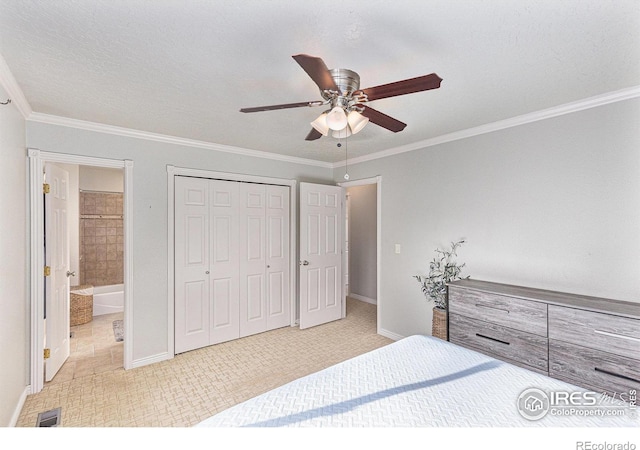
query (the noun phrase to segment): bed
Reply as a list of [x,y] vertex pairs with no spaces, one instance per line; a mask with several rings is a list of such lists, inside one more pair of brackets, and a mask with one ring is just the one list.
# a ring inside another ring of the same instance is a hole
[[[223,411],[199,423],[197,427],[539,427],[639,427],[640,422],[633,407],[628,403],[571,385],[430,336],[415,335],[401,340],[294,381]],[[555,392],[575,393],[572,407],[559,407],[551,400],[544,404],[544,396],[553,396]],[[584,403],[597,403],[591,407]]]

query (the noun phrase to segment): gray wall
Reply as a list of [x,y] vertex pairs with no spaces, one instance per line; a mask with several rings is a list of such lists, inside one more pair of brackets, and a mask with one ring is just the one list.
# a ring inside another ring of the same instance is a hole
[[[13,426],[19,412],[17,408],[28,384],[29,342],[27,282],[26,278],[27,268],[27,214],[25,131],[25,121],[14,104],[0,105],[0,178],[2,185],[0,192],[0,299],[0,345],[0,420],[0,427]],[[0,101],[5,101],[8,97],[4,89],[0,86]]]
[[[478,279],[630,301],[640,302],[640,152],[640,99],[632,99],[503,130],[349,166],[351,180],[382,175],[382,217],[381,292],[377,302],[382,311],[381,329],[403,336],[430,332],[432,305],[425,300],[413,275],[426,273],[435,248],[441,248],[460,238],[468,239],[459,252],[459,261],[468,263],[464,273]],[[402,254],[394,254],[394,243],[402,244]],[[343,170],[335,169],[335,180],[340,181]]]
[[368,184],[370,185],[354,186],[347,189],[349,197],[349,283],[350,293],[376,301],[377,273],[377,184]]
[[132,341],[134,362],[166,353],[168,324],[167,307],[167,174],[166,165],[299,180],[311,182],[331,183],[332,169],[252,157],[113,135],[35,122],[27,122],[27,147],[45,151],[117,159],[128,159],[134,162],[133,199],[134,207],[133,228],[133,259],[134,271],[133,330]]

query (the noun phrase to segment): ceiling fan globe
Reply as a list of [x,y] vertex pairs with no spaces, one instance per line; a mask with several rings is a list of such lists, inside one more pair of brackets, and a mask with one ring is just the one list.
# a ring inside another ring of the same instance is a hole
[[357,111],[354,110],[349,113],[347,117],[348,123],[352,133],[355,134],[362,130],[369,121],[369,119],[361,114]]
[[331,130],[335,131],[339,131],[343,129],[348,125],[347,116],[343,108],[339,106],[334,106],[331,110],[326,117],[326,121],[327,125]]
[[342,139],[349,137],[352,133],[349,127],[347,126],[341,130],[335,131],[332,132],[332,137]]

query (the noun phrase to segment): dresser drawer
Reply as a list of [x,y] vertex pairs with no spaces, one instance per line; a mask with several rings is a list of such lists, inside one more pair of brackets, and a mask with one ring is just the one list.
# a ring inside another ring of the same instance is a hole
[[549,338],[576,344],[619,355],[640,359],[640,320],[618,316],[553,305],[549,305]]
[[450,341],[455,344],[470,348],[500,359],[505,359],[515,364],[533,368],[546,374],[548,369],[548,342],[547,338],[505,327],[495,324],[473,319],[456,314],[449,314],[449,331]]
[[634,359],[592,349],[586,347],[549,339],[549,375],[556,378],[593,390],[611,395],[618,394],[628,395],[630,390],[640,391],[640,360]]
[[547,304],[545,303],[504,296],[481,291],[465,289],[449,286],[448,295],[448,307],[450,313],[463,315],[468,317],[477,318],[507,327],[547,337]]

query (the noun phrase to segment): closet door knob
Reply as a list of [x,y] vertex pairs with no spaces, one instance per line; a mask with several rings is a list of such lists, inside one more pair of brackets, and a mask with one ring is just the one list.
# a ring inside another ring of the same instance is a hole
[[303,261],[302,262],[301,260],[300,265],[305,265],[303,266],[309,265],[309,261],[305,260]]
[[205,273],[206,274],[210,274],[210,271],[207,270]]
[[66,273],[67,277],[76,276],[76,272],[75,271],[71,272],[72,271],[67,271]]

